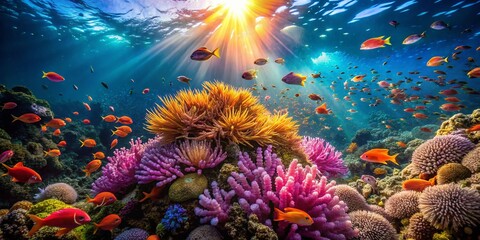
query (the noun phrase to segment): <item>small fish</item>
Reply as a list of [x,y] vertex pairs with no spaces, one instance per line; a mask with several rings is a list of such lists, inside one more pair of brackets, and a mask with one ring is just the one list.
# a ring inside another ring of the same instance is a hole
[[83,104],[85,108],[87,111],[91,111],[91,108],[88,103],[83,102]]
[[[473,47],[466,45],[460,45],[456,47],[453,49],[456,51],[460,51],[471,49]],[[458,52],[460,53],[462,52]]]
[[2,111],[4,110],[8,110],[13,109],[17,107],[17,104],[14,102],[8,102],[4,103],[2,107]]
[[113,229],[117,227],[121,224],[121,218],[119,215],[115,214],[110,214],[106,216],[99,222],[101,223],[94,223],[95,229],[93,233],[94,234],[96,233],[98,229],[107,230],[105,231],[110,231],[113,236]]
[[122,126],[118,127],[115,127],[116,129],[127,133],[131,133],[132,131],[132,129],[128,126]]
[[88,119],[83,119],[82,122],[83,123],[87,125],[91,123],[92,122]]
[[420,34],[413,34],[404,39],[404,42],[403,40],[402,44],[407,45],[409,45],[417,42],[423,38],[427,37],[426,36],[425,32],[424,32]]
[[363,80],[366,76],[366,74],[362,75],[357,75],[352,78],[351,81],[355,82],[359,82],[363,81]]
[[63,140],[58,143],[57,144],[58,147],[66,147],[67,146],[67,142],[64,140]]
[[30,123],[35,123],[41,121],[41,117],[33,113],[27,113],[18,117],[11,115],[13,119],[12,123],[18,120],[22,122],[32,124]]
[[393,156],[388,155],[388,149],[371,149],[361,155],[360,158],[365,161],[370,162],[376,163],[387,164],[387,161],[391,161],[397,165],[399,165],[396,160],[397,154],[391,155]]
[[13,157],[14,153],[14,151],[12,150],[7,150],[3,152],[0,155],[0,163],[3,163],[7,161]]
[[451,103],[444,103],[446,104],[442,104],[439,108],[445,111],[452,112],[456,111],[460,111],[462,108],[458,105]]
[[121,124],[128,125],[133,124],[133,120],[130,117],[126,116],[120,116],[122,117],[118,117],[116,122],[120,122]]
[[57,157],[61,155],[61,151],[58,149],[51,149],[47,151],[44,151],[44,156],[55,157]]
[[315,78],[313,79],[318,78],[321,76],[321,73],[313,73],[311,74],[312,78]]
[[467,132],[468,133],[473,132],[480,131],[480,124],[477,124],[471,127],[466,130]]
[[367,40],[362,43],[360,49],[363,50],[369,50],[378,48],[385,47],[385,43],[387,45],[391,45],[390,40],[391,37],[386,37],[388,38],[384,39],[383,40],[384,36],[379,36],[381,37],[371,38]]
[[200,47],[192,53],[190,57],[192,60],[199,61],[205,61],[209,59],[213,56],[220,58],[220,55],[219,48],[217,48],[213,51],[208,50],[206,47]]
[[435,184],[435,178],[433,178],[429,180],[417,179],[411,179],[407,180],[402,183],[402,188],[405,190],[411,190],[421,192],[426,188],[430,186],[434,186]]
[[152,235],[148,236],[146,240],[160,240],[160,237],[157,235]]
[[98,170],[100,167],[102,163],[101,160],[95,159],[91,161],[85,166],[85,169],[81,170],[86,173],[85,177],[90,177],[91,173],[92,173]]
[[54,136],[60,136],[61,134],[61,130],[60,129],[56,129],[52,134]]
[[95,204],[97,206],[107,206],[113,204],[117,199],[113,193],[109,192],[100,192],[102,193],[98,193],[93,199],[87,196],[87,202]]
[[480,78],[480,67],[476,67],[478,68],[475,68],[468,72],[467,75],[470,78]]
[[115,110],[113,106],[109,106],[110,111],[115,112]]
[[445,62],[446,63],[448,63],[448,57],[435,56],[433,57],[427,62],[426,66],[433,67],[439,66]]
[[150,91],[150,89],[148,88],[146,88],[142,90],[142,94],[148,94]]
[[76,91],[79,89],[77,85],[73,84],[73,89]]
[[93,73],[94,73],[94,69],[92,65],[90,65],[90,72]]
[[276,60],[275,58],[275,63],[280,64],[282,64],[282,66],[285,62],[286,61],[282,58],[277,58]]
[[383,168],[375,168],[373,171],[374,174],[377,175],[383,175],[387,173],[387,170]]
[[371,186],[374,193],[377,193],[378,190],[377,185],[377,181],[375,177],[370,175],[362,175],[360,179]]
[[108,87],[107,83],[103,82],[101,82],[101,84],[104,88],[109,89],[109,85]]
[[402,148],[406,148],[407,146],[407,144],[402,141],[398,141],[397,143],[396,141],[397,146],[401,147]]
[[399,22],[395,20],[391,20],[390,22],[389,20],[389,25],[393,26],[395,29],[400,23]]
[[435,30],[442,30],[447,28],[450,29],[452,28],[447,24],[444,22],[440,20],[438,21],[436,21],[431,24],[430,27]]
[[12,167],[10,167],[3,163],[1,163],[6,169],[7,167],[7,173],[5,173],[1,175],[2,177],[8,175],[12,176],[12,182],[16,182],[25,183],[29,184],[42,182],[42,178],[41,177],[37,172],[30,168],[23,166],[23,162],[19,162]]
[[332,111],[329,109],[327,109],[326,102],[325,102],[320,106],[318,106],[315,110],[316,113],[319,114],[330,114]]
[[443,95],[450,96],[458,94],[458,92],[454,89],[445,89],[447,90],[443,90],[439,92],[439,93]]
[[118,143],[118,139],[114,139],[114,141],[113,139],[110,145],[110,149],[113,149]]
[[251,69],[249,70],[248,70],[242,73],[242,78],[246,80],[252,80],[256,78],[257,78],[257,72],[259,72],[255,69]]
[[155,200],[157,200],[160,194],[164,187],[160,187],[154,186],[150,192],[151,193],[143,192],[144,196],[139,202],[143,202],[148,199]]
[[92,148],[96,146],[96,141],[93,139],[85,139],[84,141],[78,140],[81,142],[81,146],[79,147],[85,147],[83,146],[87,147]]
[[73,115],[79,115],[79,112],[75,111],[74,113],[73,111]]
[[51,120],[44,126],[48,127],[58,129],[63,127],[66,126],[66,122],[64,120],[57,118],[55,118]]
[[46,132],[47,131],[47,127],[45,125],[41,125],[41,132]]
[[291,84],[304,86],[307,77],[302,75],[298,73],[290,72],[282,78],[282,81],[288,84]]
[[316,94],[312,94],[314,93],[308,95],[308,96],[311,100],[318,101],[323,101],[323,99],[320,95]]
[[129,134],[125,132],[120,130],[110,130],[112,131],[112,135],[110,136],[114,136],[115,135],[119,137],[125,137]]
[[87,97],[89,101],[93,101],[93,98],[92,97],[88,95]]
[[65,80],[66,79],[57,73],[53,72],[46,72],[42,71],[43,73],[43,74],[42,78],[46,78],[51,81],[54,82],[61,82]]
[[275,215],[274,220],[275,221],[285,221],[296,224],[300,226],[308,226],[313,225],[314,221],[309,214],[302,210],[295,208],[284,208],[284,212],[277,208],[274,208]]
[[264,64],[268,63],[268,59],[263,58],[259,58],[255,60],[254,63],[256,65],[266,65]]
[[178,76],[177,79],[180,83],[181,82],[188,84],[190,87],[190,83],[189,83],[192,79],[189,78],[185,76]]
[[95,159],[99,159],[100,160],[105,158],[105,154],[103,152],[99,151],[97,152],[92,154]]
[[455,102],[460,102],[461,100],[456,97],[447,97],[443,99],[448,102],[452,102],[457,103]]
[[428,117],[428,116],[422,113],[416,113],[412,115],[414,118],[421,119],[427,119]]
[[66,208],[59,210],[52,213],[43,219],[35,215],[29,215],[30,219],[36,224],[32,228],[28,233],[28,236],[31,237],[41,228],[44,226],[58,227],[61,228],[55,235],[57,237],[61,237],[69,232],[73,229],[77,227],[90,222],[91,220],[90,216],[87,213],[80,209],[74,208]]
[[426,132],[429,133],[433,131],[431,129],[426,127],[423,127],[419,129],[423,132]]
[[102,117],[102,119],[103,121],[108,122],[114,122],[118,119],[113,115],[108,115],[104,117]]

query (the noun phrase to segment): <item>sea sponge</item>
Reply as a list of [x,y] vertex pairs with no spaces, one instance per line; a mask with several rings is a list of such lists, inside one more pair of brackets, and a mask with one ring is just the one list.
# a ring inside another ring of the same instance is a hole
[[347,204],[348,208],[347,212],[351,212],[359,210],[369,210],[369,207],[364,197],[354,188],[347,185],[337,185],[335,188],[335,195],[339,197],[340,200]]
[[175,180],[170,187],[168,193],[170,199],[175,202],[182,202],[193,199],[197,199],[203,192],[208,186],[208,179],[204,175],[200,175],[196,173],[191,173],[185,175],[182,177]]
[[33,214],[38,216],[39,217],[43,218],[47,216],[51,213],[58,210],[65,208],[70,208],[71,206],[59,200],[55,199],[48,199],[35,204],[30,208],[29,214]]
[[10,212],[11,211],[18,209],[24,209],[28,211],[30,210],[33,205],[33,203],[29,201],[24,200],[22,201],[17,202],[10,208]]
[[433,224],[433,226],[439,229],[450,229],[457,231],[465,227],[477,227],[480,223],[480,197],[480,193],[475,190],[468,188],[463,188],[455,184],[446,184],[442,185],[438,185],[425,189],[422,193],[419,199],[419,207],[421,212],[428,221]]
[[437,172],[437,183],[439,184],[443,184],[455,182],[465,179],[471,176],[471,174],[470,170],[466,167],[459,163],[448,163],[439,168]]
[[466,167],[473,173],[475,173],[480,172],[480,144],[478,144],[475,149],[472,150],[466,154],[463,158],[461,162],[462,165]]
[[369,206],[369,211],[376,213],[382,216],[390,222],[393,222],[393,218],[387,213],[383,207],[377,205],[371,204],[367,206]]
[[421,193],[414,191],[401,191],[391,196],[385,203],[385,212],[394,218],[399,219],[408,218],[419,211],[418,204],[418,200]]
[[359,210],[349,213],[353,227],[359,229],[358,239],[365,240],[397,240],[396,231],[394,227],[385,218],[378,214],[370,211]]
[[115,236],[115,240],[134,240],[132,239],[139,240],[145,240],[150,235],[145,230],[138,228],[134,228],[126,230],[116,237]]
[[27,236],[28,231],[29,231],[27,223],[29,222],[29,218],[27,214],[27,210],[23,209],[18,209],[10,212],[6,215],[0,218],[0,239],[14,239],[19,240],[28,239]]
[[39,188],[40,192],[34,196],[37,201],[41,201],[43,200],[52,198],[57,199],[63,202],[68,204],[72,204],[76,202],[78,195],[76,191],[73,187],[68,184],[64,183],[56,183],[48,185],[44,190]]
[[410,239],[410,238],[416,240],[431,240],[436,232],[436,229],[424,218],[422,213],[416,213],[411,217],[410,218],[406,236]]
[[475,146],[471,141],[466,138],[456,135],[447,135],[445,136],[438,136],[423,143],[413,152],[412,158],[412,162],[422,173],[435,174],[442,165],[453,162],[460,162],[466,153],[473,149]]

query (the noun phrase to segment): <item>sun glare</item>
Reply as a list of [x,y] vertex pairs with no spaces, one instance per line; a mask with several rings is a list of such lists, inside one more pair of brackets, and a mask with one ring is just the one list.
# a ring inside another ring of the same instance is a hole
[[249,9],[250,8],[252,4],[251,0],[223,0],[223,7],[230,13],[234,16],[237,17],[243,16],[243,15],[248,13]]

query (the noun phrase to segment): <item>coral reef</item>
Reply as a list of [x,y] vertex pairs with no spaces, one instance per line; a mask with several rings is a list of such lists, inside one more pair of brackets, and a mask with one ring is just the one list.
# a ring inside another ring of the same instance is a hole
[[28,239],[27,234],[29,230],[26,223],[30,220],[27,214],[27,210],[23,209],[16,209],[1,217],[0,218],[0,239],[14,239],[19,240]]
[[365,240],[397,240],[396,231],[394,227],[384,218],[380,215],[376,213],[362,210],[349,213],[353,226],[359,230],[358,239]]
[[148,239],[146,238],[150,235],[145,230],[138,228],[134,228],[126,230],[116,237],[115,236],[115,240],[129,240],[136,239],[141,240]]
[[[480,109],[476,109],[470,114],[465,114],[459,113],[454,115],[447,120],[442,123],[440,129],[436,132],[437,136],[440,135],[447,135],[452,133],[458,130],[467,129],[471,127],[476,124],[480,124]],[[470,132],[467,136],[472,142],[477,143],[480,141],[480,134],[477,132]]]
[[455,182],[465,179],[471,176],[471,174],[470,170],[466,167],[459,163],[448,163],[439,168],[437,172],[437,178],[436,180],[438,184],[443,184]]
[[208,179],[204,175],[200,175],[196,173],[185,174],[183,177],[177,179],[171,184],[169,188],[168,195],[171,200],[175,202],[182,202],[193,199],[197,199],[199,195],[203,193],[203,192],[208,186]]
[[401,191],[391,196],[385,203],[385,209],[386,213],[394,218],[399,219],[408,218],[419,211],[418,204],[418,200],[420,196],[420,193],[415,191]]
[[76,202],[78,195],[75,189],[71,186],[65,183],[54,183],[56,184],[51,184],[49,185],[44,189],[39,188],[39,193],[34,197],[36,201],[41,201],[47,199],[54,198],[68,204],[72,204]]
[[161,221],[161,223],[165,229],[171,232],[174,232],[182,226],[188,219],[187,213],[185,209],[180,205],[179,204],[176,204],[169,206],[164,216]]
[[335,188],[335,195],[348,206],[348,212],[351,212],[359,210],[369,210],[369,207],[364,197],[354,188],[347,185],[337,185]]
[[336,151],[335,148],[323,139],[319,138],[303,137],[301,145],[310,162],[316,164],[318,169],[322,175],[329,177],[339,177],[344,175],[348,173],[348,168],[345,166],[341,157],[342,156],[341,152]]
[[415,213],[414,215],[410,217],[409,222],[409,224],[406,235],[409,238],[416,240],[431,240],[436,232],[436,229],[425,219],[421,213]]
[[208,225],[201,225],[193,230],[188,236],[185,240],[222,240],[223,238],[221,234],[219,232],[214,226]]
[[248,230],[253,236],[249,239],[254,240],[277,240],[278,238],[277,234],[269,227],[259,222],[257,215],[253,214],[252,213],[249,217],[248,224]]
[[11,211],[19,209],[23,209],[28,211],[32,208],[33,204],[32,202],[24,200],[17,202],[14,205],[13,203],[12,207],[8,210]]
[[243,210],[237,202],[236,202],[234,203],[233,203],[229,210],[227,223],[226,221],[225,225],[225,229],[228,236],[232,239],[245,240],[249,239],[247,230],[248,224],[247,214]]
[[480,144],[476,144],[478,145],[472,150],[466,154],[463,158],[461,162],[461,164],[469,169],[472,173],[476,173],[480,172]]
[[214,148],[211,147],[211,143],[206,141],[188,141],[188,140],[179,144],[179,148],[176,148],[176,152],[178,155],[178,161],[190,167],[184,170],[187,172],[195,171],[197,168],[200,175],[203,168],[213,168],[223,161],[224,161],[227,155],[222,149],[220,145],[218,145]]
[[218,225],[219,223],[222,224],[228,219],[228,212],[231,205],[230,204],[232,199],[235,195],[235,192],[232,190],[228,192],[224,190],[219,188],[217,183],[215,181],[211,183],[212,195],[208,189],[204,189],[204,193],[199,196],[199,204],[201,207],[195,207],[195,213],[200,219],[201,224],[209,223],[214,226]]
[[48,199],[37,203],[32,206],[29,212],[29,214],[33,214],[38,216],[39,217],[43,218],[47,216],[51,213],[58,210],[71,207],[71,205],[69,205],[59,200],[55,199]]

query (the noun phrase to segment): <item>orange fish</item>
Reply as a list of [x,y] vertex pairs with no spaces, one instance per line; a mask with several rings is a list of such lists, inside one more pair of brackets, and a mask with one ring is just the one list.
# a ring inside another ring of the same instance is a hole
[[360,49],[363,50],[369,50],[378,48],[385,47],[385,44],[390,45],[391,45],[390,41],[390,37],[388,37],[385,39],[382,38],[385,36],[381,36],[376,38],[371,38],[367,40],[362,43]]
[[83,102],[83,104],[87,111],[91,111],[91,108],[88,103]]
[[153,187],[150,193],[144,192],[143,191],[144,197],[138,202],[143,202],[148,199],[156,200],[160,194],[163,188],[164,187],[160,187],[154,186],[156,187]]
[[442,104],[439,108],[445,111],[460,111],[462,108],[458,105],[451,103],[444,103],[446,104]]
[[75,115],[79,115],[79,112],[76,111],[72,113]]
[[41,125],[41,132],[46,132],[47,131],[47,127],[45,125]]
[[95,234],[96,233],[98,229],[109,231],[113,234],[113,229],[120,225],[121,223],[121,218],[119,215],[115,214],[110,214],[106,216],[99,222],[101,223],[94,223],[95,229],[93,234]]
[[296,208],[289,208],[289,207],[284,209],[285,212],[283,212],[279,209],[278,208],[274,208],[275,215],[274,220],[275,221],[282,221],[282,220],[299,225],[300,226],[309,226],[313,224],[314,222],[310,215],[304,211],[301,210]]
[[110,136],[116,135],[120,137],[125,137],[129,134],[125,132],[120,130],[114,130],[116,131],[110,130],[112,131],[112,135]]
[[397,154],[391,155],[393,156],[388,155],[388,149],[371,149],[360,156],[361,159],[368,162],[387,164],[387,161],[390,161],[397,165],[399,165],[396,160]]
[[35,123],[40,121],[41,119],[42,118],[33,113],[28,113],[24,114],[19,117],[17,117],[13,115],[10,115],[14,118],[13,119],[12,123],[18,120],[25,123]]
[[480,67],[477,67],[473,69],[467,73],[467,76],[470,78],[480,78]]
[[331,112],[331,110],[329,109],[327,109],[326,102],[325,102],[320,106],[318,106],[315,110],[316,113],[319,114],[330,114]]
[[421,192],[426,188],[434,185],[435,178],[433,178],[429,180],[417,179],[411,179],[407,180],[402,183],[402,188],[406,190],[412,190],[416,191]]
[[110,145],[110,149],[113,149],[118,143],[118,139],[114,139],[114,141],[113,139]]
[[118,127],[115,127],[116,129],[127,133],[131,133],[132,131],[132,129],[128,126],[122,126]]
[[91,123],[89,119],[85,119],[81,122],[87,125]]
[[66,122],[71,123],[72,121],[72,119],[68,117],[66,117],[65,120]]
[[427,119],[428,117],[428,116],[422,113],[416,113],[412,115],[414,118],[421,119]]
[[90,177],[91,173],[92,173],[99,169],[102,163],[101,160],[96,159],[91,161],[90,161],[82,171],[86,173],[85,177]]
[[61,155],[61,151],[58,149],[51,149],[48,151],[44,151],[44,156],[57,157]]
[[81,147],[83,147],[83,146],[92,148],[96,146],[96,141],[93,139],[87,139],[83,141],[79,140],[81,143]]
[[29,184],[34,183],[42,182],[42,178],[41,177],[37,172],[30,168],[24,166],[22,162],[19,162],[12,167],[10,167],[3,163],[1,163],[6,169],[7,167],[7,173],[4,173],[2,176],[10,175],[12,178],[12,182],[20,182]]
[[66,124],[64,120],[57,118],[53,118],[55,119],[50,120],[45,126],[52,128],[58,129],[65,126]]
[[15,102],[7,102],[5,103],[4,103],[2,107],[2,111],[5,110],[13,109],[18,106],[17,105]]
[[114,122],[118,119],[113,115],[108,115],[104,117],[102,117],[102,121],[103,120],[106,122]]
[[400,141],[399,141],[395,143],[398,144],[396,145],[402,148],[406,148],[407,146],[404,142]]
[[152,235],[148,236],[149,237],[145,240],[160,240],[160,237],[157,235]]
[[61,135],[61,130],[60,129],[56,129],[52,134],[53,136],[57,136]]
[[383,168],[375,168],[373,171],[374,174],[377,175],[383,175],[387,173],[387,170]]
[[92,203],[98,206],[105,206],[113,204],[117,199],[113,193],[109,192],[100,192],[102,193],[98,193],[93,199],[87,196],[87,201],[88,203]]
[[434,67],[439,66],[442,64],[444,63],[442,62],[448,63],[448,57],[442,58],[444,57],[437,56],[432,57],[429,61],[428,61],[426,65],[430,67]]
[[480,124],[477,124],[467,129],[467,131],[468,133],[478,131],[480,131]]
[[105,158],[105,154],[103,152],[99,151],[95,153],[94,152],[93,157],[96,159],[100,159],[100,160]]
[[359,82],[363,81],[363,80],[366,76],[366,74],[362,75],[357,75],[352,78],[351,81],[355,82]]
[[43,74],[42,78],[46,78],[53,82],[60,82],[65,80],[65,78],[57,73],[53,72],[44,72],[43,70]]
[[454,89],[445,89],[447,90],[443,90],[439,92],[440,94],[448,96],[459,94],[457,93],[459,92]]
[[455,102],[460,102],[461,100],[456,97],[447,97],[443,99],[448,102],[452,102],[457,103]]
[[35,224],[29,232],[28,235],[30,237],[34,235],[38,230],[44,226],[58,227],[61,229],[56,232],[55,236],[60,238],[61,237],[69,232],[73,229],[79,226],[90,222],[91,220],[88,214],[82,210],[75,208],[65,208],[54,212],[42,219],[35,215],[28,215]]
[[133,121],[130,117],[126,116],[121,116],[123,117],[119,117],[116,122],[119,122],[126,125],[129,125],[133,123]]
[[66,141],[63,140],[61,141],[56,145],[59,147],[65,147],[67,145]]

